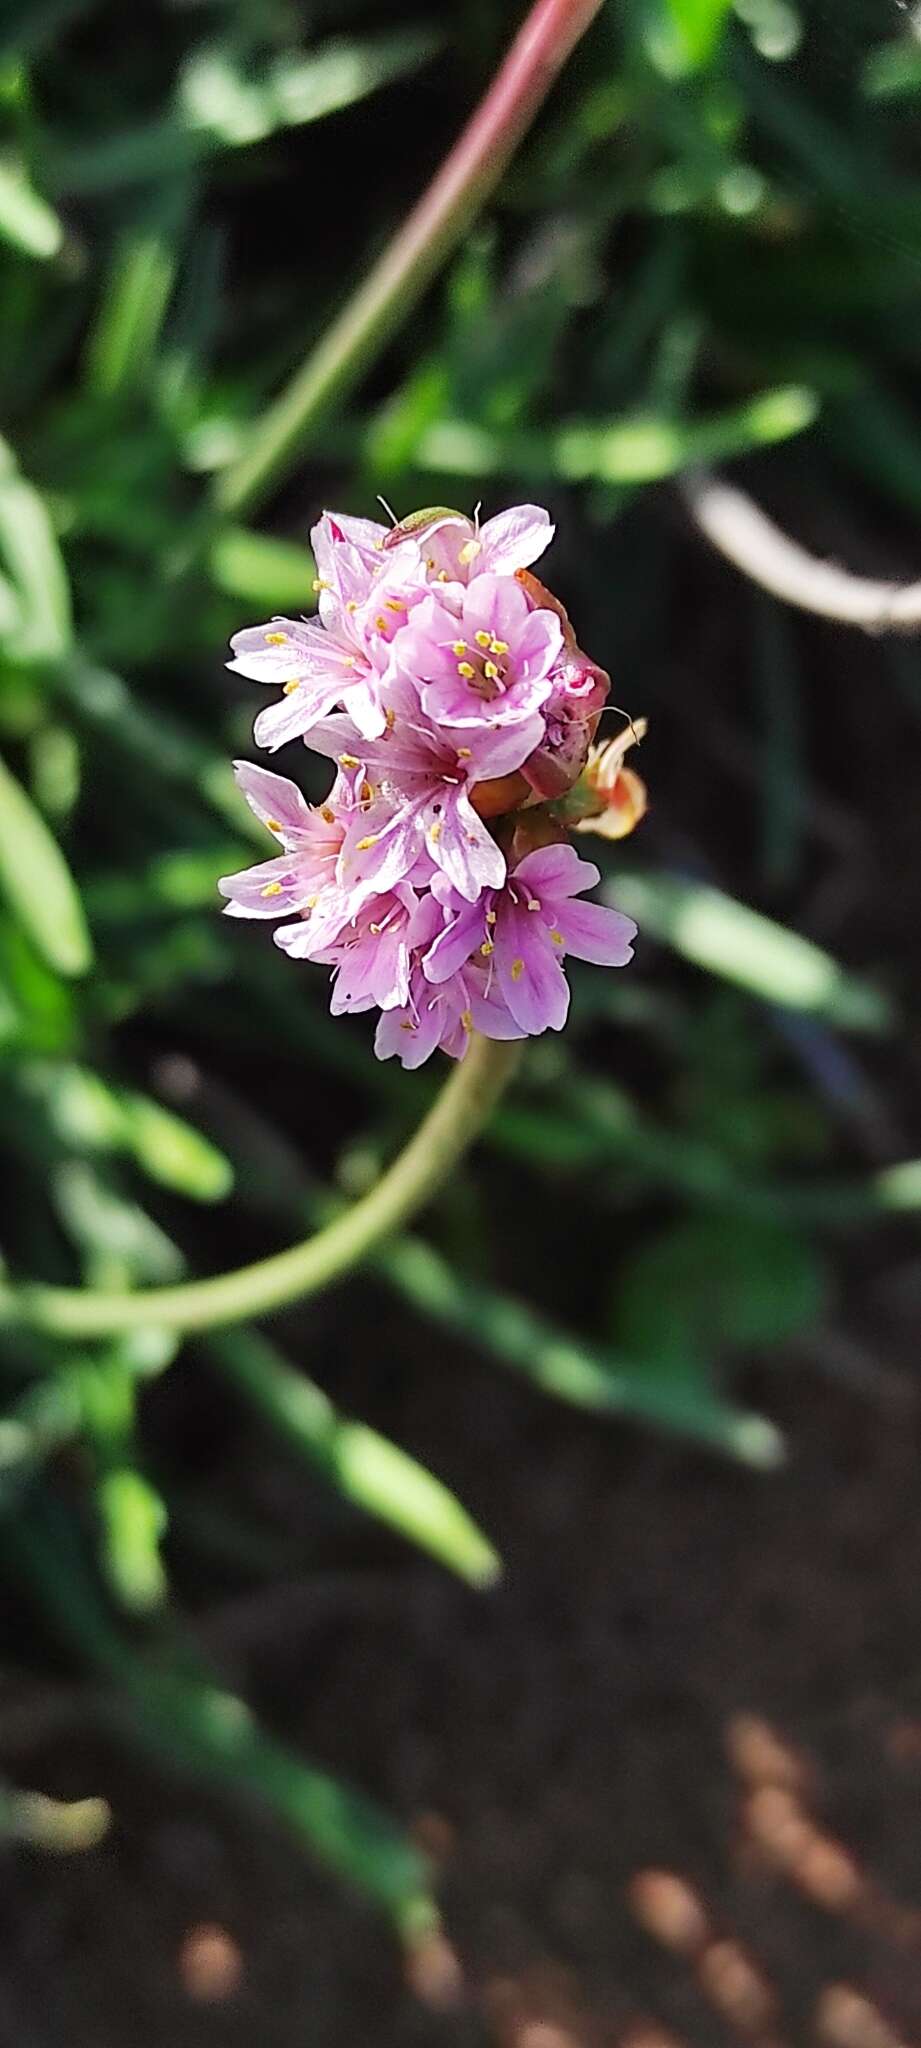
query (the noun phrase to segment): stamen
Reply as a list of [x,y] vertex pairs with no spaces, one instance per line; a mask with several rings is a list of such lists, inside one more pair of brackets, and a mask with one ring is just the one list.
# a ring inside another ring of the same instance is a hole
[[491,651],[494,655],[503,656],[509,652],[509,644],[497,638],[493,638],[490,644]]
[[274,833],[281,833],[283,829],[282,825],[277,819],[266,819],[267,828]]
[[348,613],[353,614],[357,612],[359,608],[357,600],[353,599],[346,600],[345,608]]
[[314,577],[312,585],[315,594],[332,588],[331,580],[320,577]]
[[539,911],[541,908],[541,902],[536,898],[530,898],[527,902],[526,908],[532,912]]
[[306,907],[309,912],[316,907],[319,901],[319,896],[315,894],[307,898]]
[[289,695],[296,691],[300,686],[301,678],[291,678],[283,685],[283,694]]
[[464,639],[459,639],[452,644],[452,650],[456,657],[461,657],[467,652],[467,643]]
[[480,946],[479,950],[482,957],[487,958],[491,956],[495,949],[492,941],[486,938]]
[[264,638],[266,645],[271,646],[278,646],[286,644],[289,636],[284,632],[275,631],[265,633]]
[[490,648],[491,644],[491,636],[488,631],[481,629],[476,632],[475,637],[477,644],[484,649]]
[[484,663],[483,673],[486,679],[490,681],[497,681],[499,678],[499,671],[496,665],[493,661],[489,660]]
[[263,887],[260,893],[263,898],[272,898],[282,893],[282,884],[277,881],[273,881]]
[[550,931],[550,938],[555,945],[561,946],[565,945],[565,940],[563,934],[555,928]]
[[361,765],[360,760],[351,754],[343,753],[338,757],[340,765],[347,769],[358,769]]
[[430,838],[433,843],[437,844],[442,835],[443,827],[441,821],[435,821],[430,828]]
[[326,823],[331,824],[335,822],[335,813],[327,804],[321,808],[320,814],[322,818]]
[[396,613],[404,612],[407,609],[406,602],[400,599],[390,598],[385,601],[386,608]]
[[498,913],[494,910],[488,910],[486,913],[486,924],[493,926],[497,923]]
[[456,753],[458,761],[465,760],[472,758],[472,750],[467,747],[456,747]]
[[382,633],[386,632],[388,622],[381,612],[375,617],[375,625],[378,631]]
[[466,1033],[472,1032],[473,1026],[473,1018],[470,1009],[465,1009],[460,1016],[460,1021],[462,1026]]
[[386,725],[388,732],[392,732],[396,721],[396,715],[395,710],[391,707],[387,707],[384,712]]
[[466,661],[459,661],[457,665],[457,672],[460,677],[467,681],[471,681],[475,679],[476,672],[472,664]]
[[471,538],[459,549],[459,562],[465,566],[473,562],[482,550],[482,544],[479,539]]
[[373,834],[365,837],[358,841],[356,850],[360,851],[364,851],[369,849],[375,845],[381,835],[379,834]]
[[517,982],[521,977],[524,971],[524,963],[523,959],[519,957],[513,961],[510,970],[513,981]]

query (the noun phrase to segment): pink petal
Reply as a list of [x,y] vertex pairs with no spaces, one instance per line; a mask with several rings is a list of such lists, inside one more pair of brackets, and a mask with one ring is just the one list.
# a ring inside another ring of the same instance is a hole
[[501,887],[507,873],[504,856],[483,822],[477,815],[463,791],[445,792],[428,799],[422,813],[425,830],[425,844],[432,858],[460,895],[469,901],[475,901],[483,889]]
[[566,950],[579,959],[601,965],[616,967],[626,965],[632,957],[637,927],[633,920],[617,911],[593,902],[571,901],[557,906],[557,922],[564,938]]
[[565,1023],[569,1005],[569,990],[565,975],[543,924],[532,913],[506,908],[501,912],[496,934],[494,959],[501,993],[511,1014],[527,1034],[538,1034],[549,1028],[560,1031]]
[[270,827],[280,825],[286,835],[294,835],[311,829],[312,814],[301,791],[290,779],[278,775],[255,763],[238,761],[233,764],[237,784],[251,809],[262,823]]
[[570,844],[562,842],[537,849],[524,857],[515,869],[512,880],[521,883],[532,896],[570,897],[596,886],[600,879],[600,872],[593,862],[581,859]]
[[516,569],[529,567],[545,550],[553,538],[555,528],[546,511],[534,505],[526,504],[510,508],[486,521],[479,531],[484,553],[479,557],[483,567],[498,573],[513,573]]

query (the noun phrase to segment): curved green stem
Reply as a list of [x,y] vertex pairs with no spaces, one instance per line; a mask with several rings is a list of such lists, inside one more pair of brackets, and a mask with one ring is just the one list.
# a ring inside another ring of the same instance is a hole
[[456,247],[492,191],[573,48],[599,11],[603,0],[535,0],[488,91],[423,196],[285,390],[252,429],[243,453],[215,483],[212,508],[224,517],[251,511],[298,455],[312,427],[337,404],[408,315],[452,249]]
[[364,1197],[312,1237],[276,1255],[205,1280],[120,1295],[36,1284],[0,1287],[0,1323],[26,1325],[63,1338],[98,1338],[149,1325],[188,1331],[208,1329],[256,1318],[319,1291],[350,1270],[377,1245],[397,1231],[437,1190],[481,1129],[516,1062],[521,1047],[475,1036],[464,1060],[455,1068],[434,1104],[390,1168]]

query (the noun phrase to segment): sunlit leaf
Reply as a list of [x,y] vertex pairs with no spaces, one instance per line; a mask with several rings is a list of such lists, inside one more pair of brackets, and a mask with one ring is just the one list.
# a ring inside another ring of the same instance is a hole
[[5,241],[27,255],[46,260],[59,253],[64,237],[63,226],[57,215],[31,184],[24,170],[15,164],[0,160],[0,241]]
[[0,889],[40,953],[57,972],[68,977],[84,975],[92,963],[92,945],[79,893],[59,846],[31,800],[0,757]]
[[673,947],[684,958],[772,1003],[811,1013],[847,1029],[883,1031],[892,1023],[888,1002],[879,990],[847,972],[816,944],[772,921],[711,885],[666,874],[623,872],[607,885],[608,899],[637,919],[642,933]]

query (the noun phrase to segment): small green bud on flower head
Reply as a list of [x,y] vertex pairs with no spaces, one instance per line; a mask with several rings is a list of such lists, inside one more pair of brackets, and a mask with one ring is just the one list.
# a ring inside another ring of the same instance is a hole
[[297,737],[337,765],[333,785],[323,805],[310,806],[294,783],[249,764],[237,764],[240,789],[275,841],[271,859],[221,881],[229,915],[287,920],[274,935],[288,956],[334,967],[332,1011],[379,1010],[375,1050],[415,1067],[437,1047],[462,1058],[473,1031],[502,1040],[563,1028],[570,996],[563,966],[566,953],[608,965],[625,965],[636,927],[618,912],[578,900],[600,877],[565,841],[566,831],[611,806],[587,777],[594,735],[609,685],[606,673],[580,650],[564,607],[529,571],[555,531],[545,510],[524,504],[482,522],[447,507],[427,507],[388,529],[371,520],[326,513],[313,531],[318,617],[274,620],[235,635],[231,667],[282,691],[256,721],[256,741],[272,750]]

